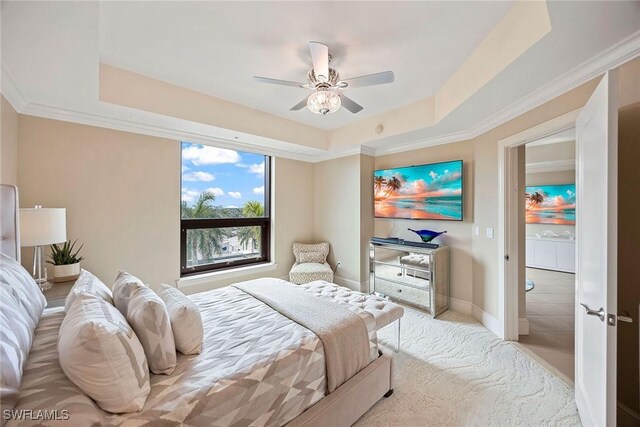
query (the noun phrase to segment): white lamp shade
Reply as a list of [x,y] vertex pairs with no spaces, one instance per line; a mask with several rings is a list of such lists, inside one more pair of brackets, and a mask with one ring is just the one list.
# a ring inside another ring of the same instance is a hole
[[20,240],[21,246],[42,246],[66,241],[66,208],[22,208],[20,211]]

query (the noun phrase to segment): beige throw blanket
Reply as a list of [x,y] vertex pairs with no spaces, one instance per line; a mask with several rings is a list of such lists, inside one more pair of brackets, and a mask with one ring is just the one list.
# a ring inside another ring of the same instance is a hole
[[342,307],[334,302],[319,298],[288,282],[276,279],[243,282],[233,285],[237,288],[249,294],[295,322],[314,332],[323,343],[325,357],[328,393],[332,392],[366,366],[370,361],[368,333],[365,322],[356,314]]

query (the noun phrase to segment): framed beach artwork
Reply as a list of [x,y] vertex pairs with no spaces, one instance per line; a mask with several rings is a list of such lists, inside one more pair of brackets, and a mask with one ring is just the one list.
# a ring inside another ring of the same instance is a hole
[[563,184],[559,185],[526,186],[526,222],[540,224],[574,225],[576,216],[575,212],[576,192],[575,184]]
[[462,221],[463,217],[463,164],[461,160],[380,170],[375,171],[373,179],[374,191],[374,210],[376,218],[394,218]]

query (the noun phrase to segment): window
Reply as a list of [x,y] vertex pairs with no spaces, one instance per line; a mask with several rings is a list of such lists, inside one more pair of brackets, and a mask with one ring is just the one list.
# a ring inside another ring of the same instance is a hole
[[270,156],[183,142],[181,148],[181,276],[252,264],[269,262],[270,222]]

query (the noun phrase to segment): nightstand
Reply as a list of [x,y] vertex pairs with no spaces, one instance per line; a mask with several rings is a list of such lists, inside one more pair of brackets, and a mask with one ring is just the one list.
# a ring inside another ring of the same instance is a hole
[[66,298],[70,290],[73,286],[75,284],[75,280],[70,280],[72,281],[54,283],[51,288],[43,292],[47,302],[46,308],[59,307],[64,306]]

